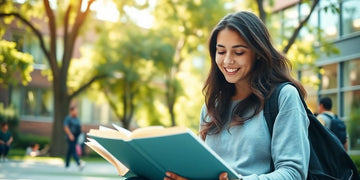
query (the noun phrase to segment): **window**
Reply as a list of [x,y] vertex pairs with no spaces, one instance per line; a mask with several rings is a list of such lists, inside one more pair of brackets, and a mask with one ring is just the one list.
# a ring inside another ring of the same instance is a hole
[[323,37],[327,40],[331,39],[335,39],[339,37],[339,15],[336,11],[334,12],[331,6],[339,7],[337,1],[335,0],[328,0],[324,1],[320,1],[321,10],[320,13],[320,27],[323,31]]
[[36,64],[45,64],[45,57],[41,48],[40,45],[39,41],[36,36],[30,34],[25,37],[24,48],[23,47],[24,52],[31,54],[34,58],[35,65]]
[[338,64],[330,64],[332,65],[327,65],[322,67],[324,74],[322,74],[321,82],[321,90],[323,90],[334,89],[338,87],[337,78],[338,73],[337,70]]
[[307,95],[306,102],[309,108],[312,112],[316,112],[317,110],[318,98],[317,100],[318,94],[317,95],[318,89],[318,85],[320,81],[317,74],[316,75],[316,71],[313,70],[315,69],[306,69],[301,72],[301,82],[306,90],[307,91]]
[[[317,36],[318,34],[318,13],[317,11],[313,11],[306,25],[302,28],[301,29],[299,34],[299,38],[307,42],[317,42],[318,40]],[[305,18],[310,12],[310,7],[308,3],[302,3],[300,6],[300,16],[301,20]]]
[[299,25],[299,19],[298,6],[296,5],[294,6],[293,6],[284,10],[283,28],[283,38],[288,39],[286,38],[290,38],[292,34],[294,29]]
[[349,133],[350,141],[349,145],[351,150],[360,150],[360,136],[359,132],[360,128],[360,120],[359,122],[360,116],[360,90],[355,90],[357,91],[349,91],[345,93],[345,97],[344,101],[347,103],[344,103],[345,107],[344,108],[346,117],[348,117],[347,120],[347,132]]
[[23,98],[21,114],[24,115],[35,115],[36,111],[36,104],[37,94],[35,89],[26,89],[24,93],[24,98]]
[[[20,101],[21,106],[20,109],[20,115],[27,116],[36,116],[49,117],[52,115],[53,111],[53,96],[52,91],[45,89],[31,87],[33,88],[25,88],[22,90],[22,94],[23,98],[19,99],[17,98],[13,99],[16,101]],[[14,102],[14,104],[19,104],[16,102]]]
[[344,85],[345,87],[349,86],[353,86],[360,85],[360,59],[358,59],[356,60],[348,61],[344,63]]
[[342,5],[342,12],[343,30],[343,34],[349,34],[355,32],[360,31],[360,1],[358,0],[346,0],[348,1],[344,1]]
[[282,44],[282,37],[281,39],[282,33],[282,22],[281,24],[282,10],[271,15],[270,18],[269,22],[267,27],[268,27],[270,32],[273,39],[274,41],[275,39],[275,44]]

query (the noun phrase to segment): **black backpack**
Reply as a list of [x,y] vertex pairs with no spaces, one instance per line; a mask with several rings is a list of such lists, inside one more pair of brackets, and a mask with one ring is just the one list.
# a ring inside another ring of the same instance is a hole
[[344,123],[337,115],[331,116],[330,114],[324,113],[322,114],[326,116],[331,120],[330,130],[337,136],[337,137],[341,142],[343,145],[346,141],[347,137],[346,131],[346,127]]
[[[300,96],[310,122],[308,129],[308,135],[310,146],[310,159],[307,180],[359,180],[359,174],[355,165],[350,157],[344,149],[341,143],[334,134],[330,132],[330,130],[322,125],[319,121],[308,108],[301,94],[299,93]],[[296,86],[289,82],[284,82],[286,83],[279,84],[274,90],[270,97],[266,100],[264,108],[264,115],[271,135],[272,135],[273,125],[279,110],[278,107],[278,98],[280,91],[284,86],[288,84]],[[272,162],[271,166],[274,167],[273,162]],[[291,120],[291,117],[288,118]]]

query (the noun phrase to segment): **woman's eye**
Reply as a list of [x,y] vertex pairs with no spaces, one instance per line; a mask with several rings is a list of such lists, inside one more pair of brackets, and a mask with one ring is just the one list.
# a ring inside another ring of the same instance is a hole
[[239,56],[245,53],[243,52],[234,52],[236,53],[234,54]]
[[218,51],[217,53],[221,55],[225,54],[225,51]]

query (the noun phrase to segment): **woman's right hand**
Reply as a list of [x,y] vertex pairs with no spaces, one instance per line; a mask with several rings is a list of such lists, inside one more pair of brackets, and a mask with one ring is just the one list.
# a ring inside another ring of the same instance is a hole
[[227,172],[224,172],[219,175],[219,180],[228,180],[228,176]]

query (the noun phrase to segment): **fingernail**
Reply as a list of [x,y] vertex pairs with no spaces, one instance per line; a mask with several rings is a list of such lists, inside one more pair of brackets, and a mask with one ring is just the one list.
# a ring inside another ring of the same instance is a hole
[[224,173],[223,178],[227,178],[228,174],[226,173]]

